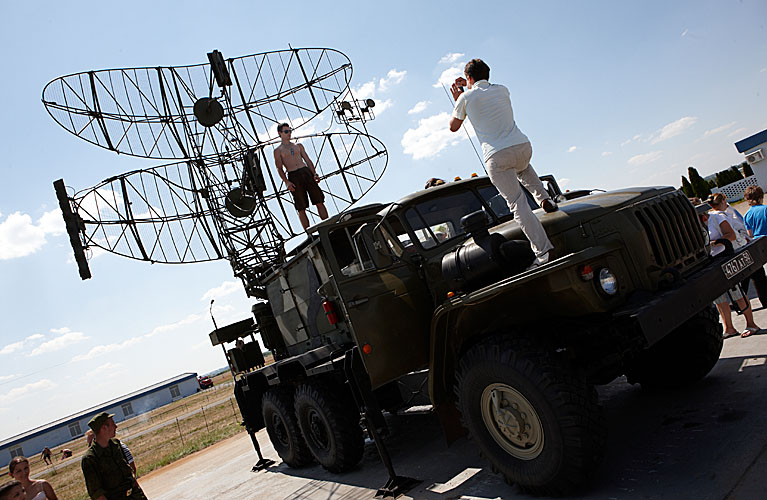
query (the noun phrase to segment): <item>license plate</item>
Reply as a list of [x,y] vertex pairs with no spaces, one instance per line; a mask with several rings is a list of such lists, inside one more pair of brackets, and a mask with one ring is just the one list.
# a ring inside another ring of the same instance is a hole
[[748,250],[747,250],[733,258],[721,266],[726,278],[729,279],[733,278],[754,262]]

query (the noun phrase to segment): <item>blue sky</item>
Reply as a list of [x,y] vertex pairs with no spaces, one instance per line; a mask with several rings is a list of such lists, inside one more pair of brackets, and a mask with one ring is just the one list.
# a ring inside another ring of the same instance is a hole
[[183,372],[205,372],[226,364],[220,349],[209,346],[209,302],[216,298],[215,316],[220,325],[249,316],[250,303],[225,262],[188,265],[153,265],[104,254],[92,260],[93,279],[80,282],[60,220],[51,181],[63,177],[69,186],[82,189],[120,172],[156,165],[161,161],[119,156],[84,142],[57,126],[39,101],[44,84],[59,76],[93,69],[202,63],[214,47],[231,57],[292,47],[331,47],[345,52],[355,66],[352,85],[360,97],[374,97],[379,104],[369,131],[385,143],[390,154],[387,171],[363,202],[391,201],[421,188],[428,177],[466,176],[482,169],[465,135],[448,133],[447,122],[452,106],[438,80],[455,74],[469,58],[482,57],[491,66],[491,80],[510,88],[518,125],[533,143],[533,163],[540,174],[553,173],[566,188],[616,188],[639,185],[678,184],[690,164],[704,176],[743,161],[732,143],[767,128],[767,4],[763,1],[633,2],[503,2],[479,4],[448,2],[217,2],[2,2],[0,43],[4,48],[0,134],[0,439]]

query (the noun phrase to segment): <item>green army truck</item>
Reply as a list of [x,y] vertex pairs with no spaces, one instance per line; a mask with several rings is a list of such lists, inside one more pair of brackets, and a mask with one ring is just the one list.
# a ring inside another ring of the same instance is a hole
[[[393,481],[397,480],[381,438],[387,432],[383,413],[429,403],[439,417],[449,442],[466,432],[492,466],[508,481],[533,494],[563,494],[585,484],[596,470],[606,443],[606,427],[594,386],[623,376],[646,387],[688,384],[704,377],[716,363],[722,348],[722,329],[711,301],[767,262],[767,239],[758,239],[738,251],[711,258],[707,233],[689,200],[671,187],[640,188],[589,194],[568,200],[562,195],[558,212],[535,211],[555,247],[548,264],[528,270],[534,256],[505,202],[486,176],[446,184],[409,195],[395,203],[369,205],[341,213],[313,227],[309,238],[290,253],[284,264],[262,273],[261,301],[253,306],[253,318],[213,331],[211,341],[223,347],[236,378],[235,393],[250,435],[265,427],[277,453],[288,466],[299,467],[316,461],[332,473],[356,467],[363,454],[364,431],[374,439]],[[266,365],[253,333],[259,333],[275,361]]]

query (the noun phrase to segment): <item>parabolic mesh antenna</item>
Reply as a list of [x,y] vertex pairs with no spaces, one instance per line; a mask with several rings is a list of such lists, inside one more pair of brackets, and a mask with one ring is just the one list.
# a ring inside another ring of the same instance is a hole
[[[84,72],[54,79],[43,89],[43,102],[56,123],[84,140],[122,154],[178,161],[113,176],[90,188],[68,194],[61,179],[54,184],[83,280],[90,277],[85,250],[96,248],[139,260],[163,263],[185,263],[227,259],[251,295],[258,295],[261,273],[283,259],[285,241],[302,233],[290,194],[270,162],[273,148],[278,145],[276,124],[288,122],[315,165],[329,210],[341,212],[360,199],[381,178],[389,158],[383,143],[368,134],[364,123],[373,117],[369,98],[361,108],[348,88],[353,68],[348,58],[339,51],[321,48],[278,50],[227,60],[216,50],[208,54],[209,63],[189,66],[123,69]],[[336,122],[335,130],[301,135],[301,126],[309,133],[308,121],[321,122],[326,109],[326,128]]]

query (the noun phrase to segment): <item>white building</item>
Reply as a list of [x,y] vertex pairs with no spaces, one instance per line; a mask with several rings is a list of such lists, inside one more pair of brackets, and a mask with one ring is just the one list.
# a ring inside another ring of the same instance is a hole
[[735,143],[737,151],[744,154],[747,162],[751,167],[760,187],[767,192],[767,129],[760,132]]
[[199,386],[196,373],[185,373],[91,408],[85,410],[4,440],[0,442],[0,467],[6,467],[14,456],[24,456],[28,457],[39,455],[46,446],[52,448],[84,435],[88,428],[87,424],[93,416],[103,411],[113,413],[116,422],[141,414],[197,392]]

